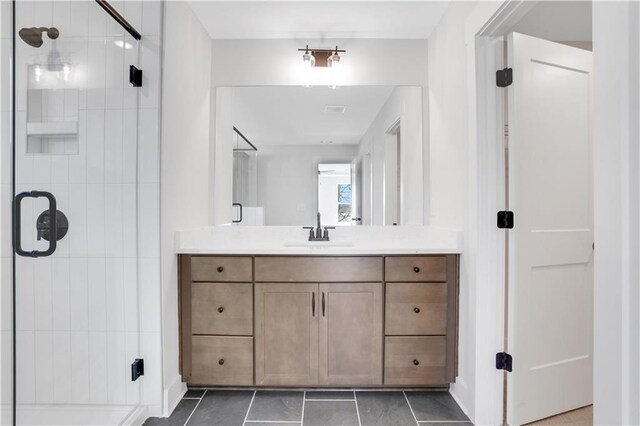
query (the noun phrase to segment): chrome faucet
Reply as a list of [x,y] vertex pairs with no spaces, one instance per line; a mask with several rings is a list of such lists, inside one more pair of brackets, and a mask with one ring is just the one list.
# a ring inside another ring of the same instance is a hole
[[309,230],[309,236],[308,241],[330,241],[329,236],[329,229],[335,229],[335,227],[321,226],[321,215],[319,211],[317,214],[317,226],[314,233],[314,226],[306,227],[302,227]]

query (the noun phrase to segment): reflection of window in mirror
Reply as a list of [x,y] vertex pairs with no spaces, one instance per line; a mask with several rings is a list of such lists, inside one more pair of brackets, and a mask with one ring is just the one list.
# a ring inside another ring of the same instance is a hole
[[318,164],[318,210],[321,215],[323,225],[330,226],[351,226],[352,222],[353,201],[351,175],[351,164]]
[[402,171],[401,158],[402,160],[401,149],[401,130],[400,121],[398,120],[390,128],[387,132],[387,142],[385,148],[385,172],[384,186],[385,214],[384,225],[401,225],[401,217],[402,193],[401,189],[402,181],[401,177]]

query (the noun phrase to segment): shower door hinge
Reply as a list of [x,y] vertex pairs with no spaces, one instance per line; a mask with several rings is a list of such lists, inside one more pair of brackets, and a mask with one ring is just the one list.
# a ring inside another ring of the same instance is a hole
[[131,379],[132,381],[136,381],[140,376],[144,375],[144,359],[135,359],[131,366]]
[[507,87],[511,85],[513,81],[513,72],[512,68],[504,68],[504,69],[496,71],[496,85],[499,87]]
[[130,66],[129,78],[130,82],[133,86],[134,87],[141,87],[142,85],[142,70],[138,69],[133,65]]
[[497,214],[497,227],[500,229],[512,229],[514,226],[514,213],[511,211],[499,211]]
[[496,369],[500,370],[504,370],[510,372],[512,372],[512,356],[509,354],[505,352],[501,352],[496,354]]

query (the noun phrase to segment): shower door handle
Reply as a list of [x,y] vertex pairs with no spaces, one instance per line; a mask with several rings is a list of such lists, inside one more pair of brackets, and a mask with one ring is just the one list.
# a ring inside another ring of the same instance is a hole
[[232,223],[241,223],[243,220],[243,205],[240,203],[233,203],[232,206],[235,206],[239,207],[239,220],[232,220]]
[[[21,193],[15,196],[13,204],[13,242],[15,253],[21,256],[37,258],[49,256],[55,252],[57,245],[57,223],[56,219],[57,209],[57,205],[55,197],[50,192],[33,190]],[[49,200],[49,246],[47,250],[43,251],[33,250],[31,251],[23,250],[21,244],[21,206],[23,198],[38,198],[43,196]]]

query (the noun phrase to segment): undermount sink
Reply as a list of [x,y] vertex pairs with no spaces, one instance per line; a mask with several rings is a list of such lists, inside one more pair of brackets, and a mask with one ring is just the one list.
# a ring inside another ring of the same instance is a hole
[[316,247],[320,248],[341,247],[352,247],[354,242],[346,241],[292,241],[290,242],[285,242],[283,245],[286,247],[297,247],[312,248]]

